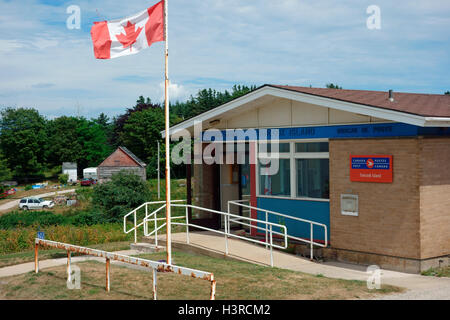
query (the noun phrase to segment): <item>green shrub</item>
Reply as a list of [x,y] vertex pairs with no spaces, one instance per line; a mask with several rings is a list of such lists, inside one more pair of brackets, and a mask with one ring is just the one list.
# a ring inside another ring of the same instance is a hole
[[69,224],[76,226],[90,226],[107,222],[107,220],[105,216],[101,213],[94,210],[89,210],[91,211],[86,211],[78,213],[77,215],[71,216],[68,220]]
[[122,171],[112,176],[111,181],[95,186],[92,199],[93,204],[103,212],[109,221],[114,222],[121,222],[123,217],[125,214],[141,205],[150,199],[150,191],[147,183],[138,176],[125,171]]
[[32,186],[30,185],[26,185],[28,186],[25,186],[24,190],[27,191],[32,190]]
[[77,188],[76,191],[77,196],[78,200],[83,201],[92,201],[93,193],[94,195],[94,189],[92,188]]
[[64,185],[67,184],[69,177],[69,175],[67,174],[60,174],[59,173],[58,178],[59,183]]

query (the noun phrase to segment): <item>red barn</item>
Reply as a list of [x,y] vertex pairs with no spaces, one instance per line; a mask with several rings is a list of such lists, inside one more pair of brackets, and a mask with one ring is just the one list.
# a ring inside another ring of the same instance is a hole
[[113,174],[117,173],[123,170],[131,172],[139,176],[144,180],[146,180],[146,166],[148,166],[129,150],[125,147],[121,146],[107,158],[99,165],[97,170],[98,178],[99,182],[103,182],[109,180]]

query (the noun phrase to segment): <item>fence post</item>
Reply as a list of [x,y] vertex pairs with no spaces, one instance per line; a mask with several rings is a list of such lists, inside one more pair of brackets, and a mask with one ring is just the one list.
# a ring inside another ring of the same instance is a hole
[[189,232],[189,213],[188,206],[186,206],[186,240],[188,245],[190,243]]
[[134,242],[136,245],[137,241],[137,227],[136,229],[137,223],[137,219],[136,215],[137,213],[135,209],[134,214]]
[[153,295],[153,300],[157,300],[157,271],[154,267],[153,269],[153,285],[152,289]]
[[110,259],[108,258],[106,258],[106,292],[110,292]]
[[274,266],[273,261],[273,238],[272,229],[272,225],[270,225],[270,249],[271,263],[271,267],[273,267]]
[[157,220],[157,212],[154,212],[154,222],[155,238],[155,246],[158,247],[158,233],[157,229],[158,231]]
[[214,275],[212,275],[211,278],[211,289],[210,300],[215,300],[216,290],[216,281],[214,279]]
[[39,267],[38,254],[38,250],[39,246],[36,242],[35,247],[35,273],[38,273],[39,271]]
[[71,273],[72,275],[71,266],[71,252],[69,251],[67,251],[67,272],[68,280],[66,281],[71,282],[72,282]]
[[266,236],[265,240],[266,244],[266,250],[268,247],[268,223],[267,225],[268,219],[268,213],[269,212],[265,211],[266,215]]
[[224,216],[225,228],[225,250],[227,256],[229,253],[228,242],[229,224],[229,216],[227,215]]
[[310,258],[311,262],[313,259],[313,225],[311,222],[310,227],[311,225],[310,230],[311,230],[310,233],[311,238],[310,241]]
[[148,223],[147,219],[148,215],[148,203],[146,203],[145,206],[145,210],[144,227],[144,236],[147,236],[148,232]]

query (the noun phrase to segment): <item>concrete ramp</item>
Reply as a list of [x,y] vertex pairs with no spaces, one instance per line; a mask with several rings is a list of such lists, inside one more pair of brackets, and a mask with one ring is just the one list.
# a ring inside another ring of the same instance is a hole
[[[212,232],[190,232],[189,237],[191,242],[187,245],[187,240],[186,233],[178,233],[172,234],[172,247],[176,250],[205,255],[217,258],[223,258],[252,263],[266,266],[270,266],[270,251],[263,245],[258,245],[238,239],[228,238],[229,255],[225,256],[225,236],[219,235]],[[322,275],[326,277],[339,279],[352,280],[367,281],[369,275],[367,272],[367,266],[351,264],[339,262],[317,262],[298,256],[282,252],[278,250],[274,250],[273,254],[274,258],[274,267],[316,275]],[[412,300],[417,295],[426,299],[426,297],[421,296],[419,292],[439,292],[438,296],[433,297],[433,299],[450,299],[450,278],[440,278],[430,277],[387,270],[381,270],[381,283],[405,288],[412,291],[405,293],[398,297],[407,298],[411,295]],[[158,246],[165,246],[165,234],[158,236]],[[154,238],[148,238],[143,241],[154,243]],[[399,295],[391,295],[384,297],[394,299]]]

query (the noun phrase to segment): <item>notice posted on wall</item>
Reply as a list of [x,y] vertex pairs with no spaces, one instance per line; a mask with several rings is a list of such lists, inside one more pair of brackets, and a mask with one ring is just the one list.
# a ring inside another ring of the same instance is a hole
[[386,183],[393,183],[393,155],[350,155],[350,180],[354,182],[363,182]]

